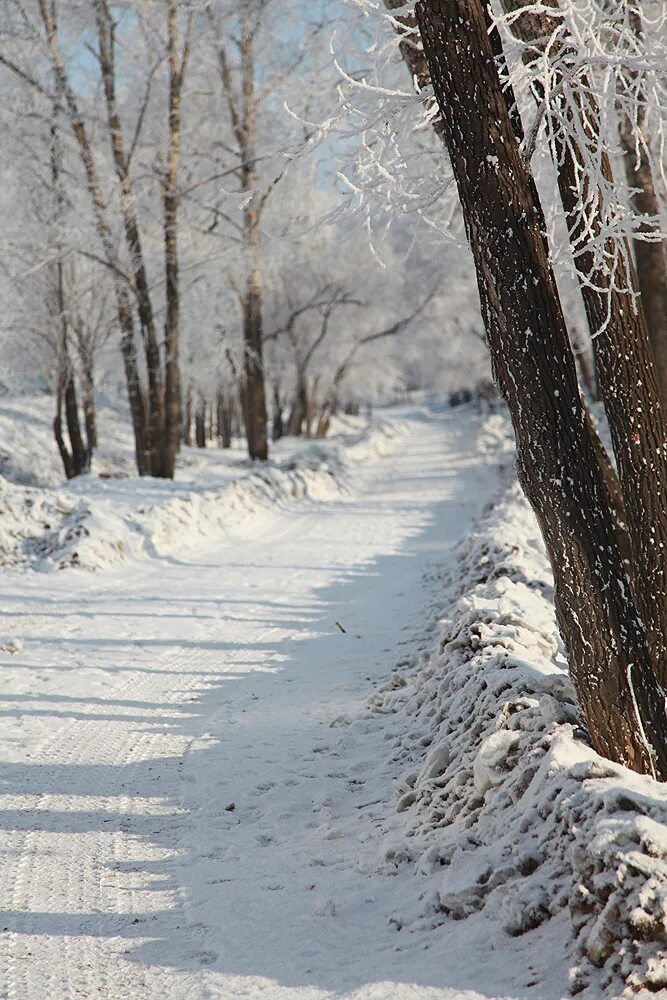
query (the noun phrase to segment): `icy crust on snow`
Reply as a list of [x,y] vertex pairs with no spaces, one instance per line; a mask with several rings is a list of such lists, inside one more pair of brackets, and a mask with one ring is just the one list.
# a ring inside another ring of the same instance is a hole
[[[560,914],[569,913],[573,939],[570,987],[574,994],[607,988],[612,995],[654,995],[667,987],[667,787],[603,760],[591,749],[578,722],[575,694],[567,673],[554,618],[551,574],[534,517],[516,482],[459,548],[457,561],[447,581],[448,608],[436,651],[425,654],[414,673],[397,676],[371,700],[375,711],[401,713],[410,718],[410,733],[398,754],[408,770],[398,784],[398,810],[405,823],[405,859],[413,860],[419,873],[433,875],[433,894],[422,898],[420,919],[445,914],[458,920],[481,910],[516,937]],[[494,416],[490,430],[492,447],[501,446],[501,420]]]
[[181,491],[179,495],[169,495],[175,484],[150,480],[153,489],[165,488],[165,499],[143,506],[132,503],[132,491],[146,480],[103,480],[87,475],[60,489],[41,489],[12,483],[0,476],[0,565],[22,566],[40,570],[62,569],[74,566],[89,570],[103,569],[131,559],[163,556],[233,532],[252,530],[258,519],[285,502],[307,498],[316,501],[340,496],[350,489],[353,468],[375,456],[386,454],[395,448],[404,429],[400,421],[378,419],[360,433],[341,433],[335,440],[307,445],[280,463],[257,466],[240,463],[237,478],[217,488]]

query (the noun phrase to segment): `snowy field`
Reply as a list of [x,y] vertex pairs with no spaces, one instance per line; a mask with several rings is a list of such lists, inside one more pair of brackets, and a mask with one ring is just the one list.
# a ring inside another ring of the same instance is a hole
[[[65,489],[54,477],[3,483],[2,717],[0,997],[16,1000],[94,998],[322,1000],[558,1000],[576,988],[585,997],[655,994],[666,984],[659,928],[667,908],[667,797],[660,786],[600,760],[582,741],[553,621],[548,571],[531,513],[509,482],[511,455],[501,418],[404,408],[372,421],[347,421],[326,444],[283,443],[271,466],[258,473],[237,453],[187,451],[176,483],[90,476]],[[121,447],[98,471],[123,472]],[[21,428],[2,405],[5,437]],[[638,969],[652,992],[631,987]]]

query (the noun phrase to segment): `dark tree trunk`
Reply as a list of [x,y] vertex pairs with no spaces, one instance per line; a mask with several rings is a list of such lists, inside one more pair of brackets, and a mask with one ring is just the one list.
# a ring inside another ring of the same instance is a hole
[[[594,345],[599,384],[610,429],[626,514],[637,578],[641,582],[637,595],[649,632],[649,639],[660,682],[667,688],[667,482],[667,411],[663,410],[643,309],[631,292],[639,287],[630,249],[627,243],[619,249],[609,239],[607,247],[609,259],[617,258],[614,281],[596,266],[594,255],[586,247],[604,228],[599,210],[589,209],[590,232],[580,214],[581,202],[599,207],[602,195],[587,174],[579,146],[556,135],[554,146],[558,184],[572,243],[579,249],[574,260],[582,278],[581,291]],[[525,11],[512,21],[512,30],[527,46],[524,59],[536,58],[556,30],[562,39],[562,21],[546,12]],[[583,134],[595,142],[599,131],[599,111],[592,92],[579,91],[576,109]],[[502,0],[507,12],[520,12],[529,0]],[[614,179],[608,155],[602,153],[600,167],[607,180]],[[571,104],[560,109],[569,118],[573,113]],[[570,43],[567,38],[559,43],[561,55]],[[539,88],[536,97],[541,101],[544,95]]]
[[[76,389],[73,378],[64,365],[63,372],[59,377],[56,392],[56,409],[53,425],[54,435],[65,473],[67,479],[71,479],[90,470],[91,453],[85,445],[81,434],[76,393]],[[63,432],[63,408],[65,413],[65,420],[69,441],[68,445]]]
[[62,412],[63,406],[64,388],[60,379],[56,388],[56,409],[53,424],[54,435],[61,459],[66,478],[71,479],[74,475],[72,467],[72,458],[64,439],[62,428]]
[[278,385],[274,383],[273,392],[273,410],[272,433],[272,439],[274,442],[280,440],[284,434],[283,411],[282,402]]
[[190,385],[187,390],[183,415],[183,422],[182,435],[184,444],[188,446],[192,446],[192,413],[193,409],[192,386]]
[[[244,238],[249,266],[244,306],[245,382],[245,407],[246,429],[249,456],[253,459],[267,460],[268,456],[267,410],[263,360],[262,287],[260,256],[260,218],[263,199],[256,194],[251,194],[250,201],[244,210]],[[241,178],[243,191],[253,192],[258,182],[255,147],[257,132],[257,102],[255,90],[254,42],[255,28],[251,17],[245,16],[241,49],[241,63],[243,94],[243,126],[238,133],[242,158]]]
[[310,390],[306,388],[305,409],[306,437],[310,438],[312,437],[316,411],[316,403],[319,380],[319,376],[316,376],[313,380]]
[[556,582],[556,611],[584,719],[597,751],[640,772],[667,777],[667,718],[663,693],[658,685],[645,632],[635,607],[617,543],[602,476],[580,398],[573,355],[543,235],[546,228],[535,185],[521,157],[500,81],[480,0],[420,0],[416,11],[476,268],[482,308],[495,376],[509,407],[516,436],[518,475],[542,530]]
[[219,445],[222,449],[227,449],[231,447],[232,439],[232,421],[229,401],[223,391],[219,390],[217,396],[216,417],[217,415],[217,434]]
[[68,434],[70,441],[74,476],[90,470],[91,455],[83,440],[79,418],[77,395],[73,374],[67,380],[65,391],[65,411]]
[[[244,409],[249,456],[253,459],[267,460],[268,456],[267,417],[262,349],[262,302],[260,273],[258,265],[252,267],[244,303],[244,340],[245,352]],[[257,230],[255,236],[251,233],[248,237],[251,244],[251,252],[256,252],[254,241],[260,237]],[[257,221],[247,222],[246,226],[256,229]]]
[[202,448],[206,448],[206,402],[202,400],[197,405],[195,416],[195,442],[197,447]]
[[[599,435],[594,419],[585,404],[586,419],[603,475],[610,506],[613,513],[615,534],[629,576],[634,579],[634,563],[623,498],[618,477]],[[431,84],[430,71],[423,49],[415,16],[406,14],[397,16],[397,30],[403,36],[400,48],[404,60],[410,72],[413,83],[418,91],[428,90]],[[492,22],[487,4],[484,5],[484,17],[494,56],[498,64],[507,73],[507,65],[499,32]],[[584,383],[589,388],[592,400],[599,401],[600,397],[597,375],[588,355],[580,354],[575,347]],[[506,88],[503,93],[512,128],[517,140],[524,140],[523,127],[517,104],[510,88]],[[337,397],[337,381],[342,374],[338,372],[334,381],[333,404],[326,400],[320,415],[316,435],[324,437],[329,430],[330,416],[335,410],[335,401]],[[444,140],[445,135],[440,115],[431,116],[432,127],[440,139]],[[391,12],[403,5],[403,0],[385,0],[385,5]]]
[[95,400],[95,389],[94,366],[91,350],[91,356],[81,357],[81,389],[87,447],[91,455],[98,445],[96,405]]
[[298,373],[294,396],[288,423],[288,434],[291,436],[301,436],[303,432],[303,425],[307,415],[308,397],[306,381],[305,377],[302,373]]
[[[638,238],[633,240],[641,298],[651,342],[663,407],[667,413],[667,242],[663,239],[656,239],[660,209],[647,148],[651,140],[645,129],[646,112],[643,108],[633,121],[622,112],[619,122],[619,133],[624,154],[623,161],[633,207],[638,217],[645,220],[638,231],[653,238],[649,240]],[[643,28],[639,12],[630,8],[627,15],[639,45],[643,46]],[[637,83],[629,69],[628,83]]]
[[221,445],[223,449],[231,449],[233,432],[233,410],[231,401],[225,398],[222,408],[221,415],[222,422],[221,437]]

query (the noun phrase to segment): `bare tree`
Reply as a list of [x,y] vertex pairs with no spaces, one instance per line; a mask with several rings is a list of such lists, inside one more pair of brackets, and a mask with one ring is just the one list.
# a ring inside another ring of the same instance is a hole
[[255,44],[269,0],[252,4],[245,0],[240,6],[238,33],[232,37],[239,56],[238,81],[232,71],[227,45],[222,40],[222,28],[209,8],[209,17],[218,37],[217,46],[218,72],[235,142],[235,170],[242,190],[246,195],[243,210],[242,240],[247,260],[247,272],[245,288],[240,295],[243,318],[244,364],[244,410],[249,454],[251,458],[265,460],[268,456],[267,414],[263,353],[261,240],[261,216],[271,189],[257,191],[259,178],[257,166],[257,114],[259,98],[256,77]]

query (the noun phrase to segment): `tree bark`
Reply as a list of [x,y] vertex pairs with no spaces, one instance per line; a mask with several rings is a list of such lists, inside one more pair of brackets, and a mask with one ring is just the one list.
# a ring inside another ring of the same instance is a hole
[[[557,134],[553,140],[558,186],[575,255],[585,309],[593,341],[600,389],[603,399],[617,465],[638,581],[637,594],[649,632],[651,650],[661,684],[667,688],[667,477],[667,412],[663,408],[644,313],[632,292],[638,291],[637,276],[627,240],[619,249],[607,240],[608,259],[616,259],[614,280],[597,265],[589,243],[602,232],[603,222],[599,208],[603,196],[587,173],[580,145]],[[523,55],[526,62],[540,55],[556,30],[562,35],[561,20],[543,11],[526,10],[512,21],[512,32],[527,45]],[[600,116],[593,92],[582,83],[569,104],[562,95],[556,98],[562,114],[571,119],[576,115],[579,131],[591,141],[597,140]],[[530,0],[502,0],[505,11],[512,13],[521,12]],[[609,157],[602,152],[600,168],[607,181],[614,180]],[[560,55],[571,42],[567,39],[560,43]],[[588,206],[585,220],[581,213],[582,202]],[[541,101],[544,95],[539,87],[536,96]],[[551,0],[550,6],[557,8],[557,0]]]
[[616,539],[601,472],[583,410],[572,352],[543,234],[546,228],[535,185],[522,159],[501,86],[480,0],[419,0],[416,12],[472,251],[495,378],[509,407],[517,443],[517,467],[520,481],[538,519],[554,573],[556,612],[584,719],[595,747],[600,753],[639,772],[667,778],[667,718],[664,695],[657,682],[647,638],[633,601]]
[[125,149],[121,121],[116,102],[115,27],[107,0],[96,0],[96,14],[100,64],[107,111],[107,122],[113,162],[120,189],[120,204],[126,243],[131,260],[133,284],[143,339],[148,379],[150,475],[160,477],[167,477],[165,465],[165,414],[161,359],[148,278]]
[[296,382],[293,400],[288,422],[288,435],[293,436],[301,436],[303,432],[303,425],[307,415],[308,403],[308,395],[306,378],[304,372],[298,372]]
[[272,440],[275,442],[281,439],[284,435],[283,406],[277,381],[273,386],[273,410],[272,433]]
[[181,424],[181,398],[179,356],[180,298],[179,287],[178,218],[180,199],[177,187],[180,161],[181,135],[181,105],[183,85],[189,57],[189,38],[190,22],[180,60],[177,51],[177,5],[175,0],[169,0],[167,12],[167,26],[169,65],[169,105],[167,166],[164,191],[165,287],[166,303],[165,334],[165,412],[164,475],[170,478],[174,476],[176,456],[180,446]]
[[[602,471],[610,505],[613,513],[616,538],[629,576],[634,579],[634,563],[623,498],[618,477],[599,435],[595,422],[584,402],[587,423]],[[404,38],[399,48],[412,77],[414,85],[418,91],[429,90],[431,83],[430,70],[423,49],[415,15],[408,14],[397,16],[397,30]],[[507,72],[507,65],[499,32],[492,22],[489,12],[488,3],[484,4],[484,17],[494,56],[498,64]],[[510,87],[506,87],[503,92],[509,117],[516,139],[521,142],[524,137],[523,126],[516,101]],[[592,387],[591,396],[597,402],[600,397],[597,377],[591,365],[586,366],[587,358],[580,354],[573,343],[585,384]],[[324,437],[328,432],[332,408],[327,398],[322,407],[315,436]],[[431,122],[436,134],[443,142],[445,135],[440,116],[432,115]],[[390,12],[403,5],[403,0],[384,0],[385,6]],[[337,380],[344,374],[340,371],[334,380],[333,399],[337,399]]]
[[[54,423],[54,433],[66,476],[68,480],[90,469],[91,451],[85,446],[81,433],[73,366],[71,362],[69,347],[69,323],[66,298],[64,267],[60,232],[56,232],[54,242],[58,254],[55,265],[55,295],[59,329],[57,357],[58,371],[58,383],[56,397],[56,415]],[[62,184],[62,152],[58,119],[58,103],[62,98],[61,82],[56,72],[55,79],[57,99],[52,110],[50,155],[51,177],[55,207],[55,226],[57,230],[61,224],[64,198]],[[63,436],[61,415],[63,400],[70,447],[68,449]],[[57,31],[54,5],[53,10],[53,32]]]
[[244,379],[239,391],[249,455],[252,459],[266,460],[268,455],[267,405],[263,359],[262,282],[260,250],[260,219],[266,196],[259,195],[256,190],[258,179],[255,147],[257,135],[257,113],[258,97],[256,91],[254,56],[254,40],[260,17],[247,10],[241,16],[241,37],[237,43],[240,54],[241,95],[235,94],[231,70],[224,45],[218,46],[218,68],[224,94],[228,105],[230,120],[240,159],[239,172],[241,189],[247,196],[243,213],[243,243],[246,254],[247,273],[245,293],[242,300],[244,353]]
[[[623,162],[633,208],[638,217],[645,220],[638,229],[640,234],[653,235],[652,240],[637,238],[633,240],[641,299],[651,342],[663,407],[667,413],[667,241],[655,238],[660,209],[648,153],[651,137],[645,132],[646,109],[639,109],[635,119],[622,112],[619,119],[619,133],[624,155]],[[643,27],[638,9],[629,8],[628,15],[630,26],[640,45],[643,40]]]
[[182,431],[183,443],[187,446],[192,446],[192,413],[193,409],[192,386],[190,383],[187,390],[183,412],[183,424]]
[[205,399],[198,402],[195,413],[195,442],[197,447],[202,448],[206,448],[206,415],[207,409]]
[[81,385],[87,446],[91,455],[98,445],[96,405],[95,399],[94,369],[92,359],[82,359]]

